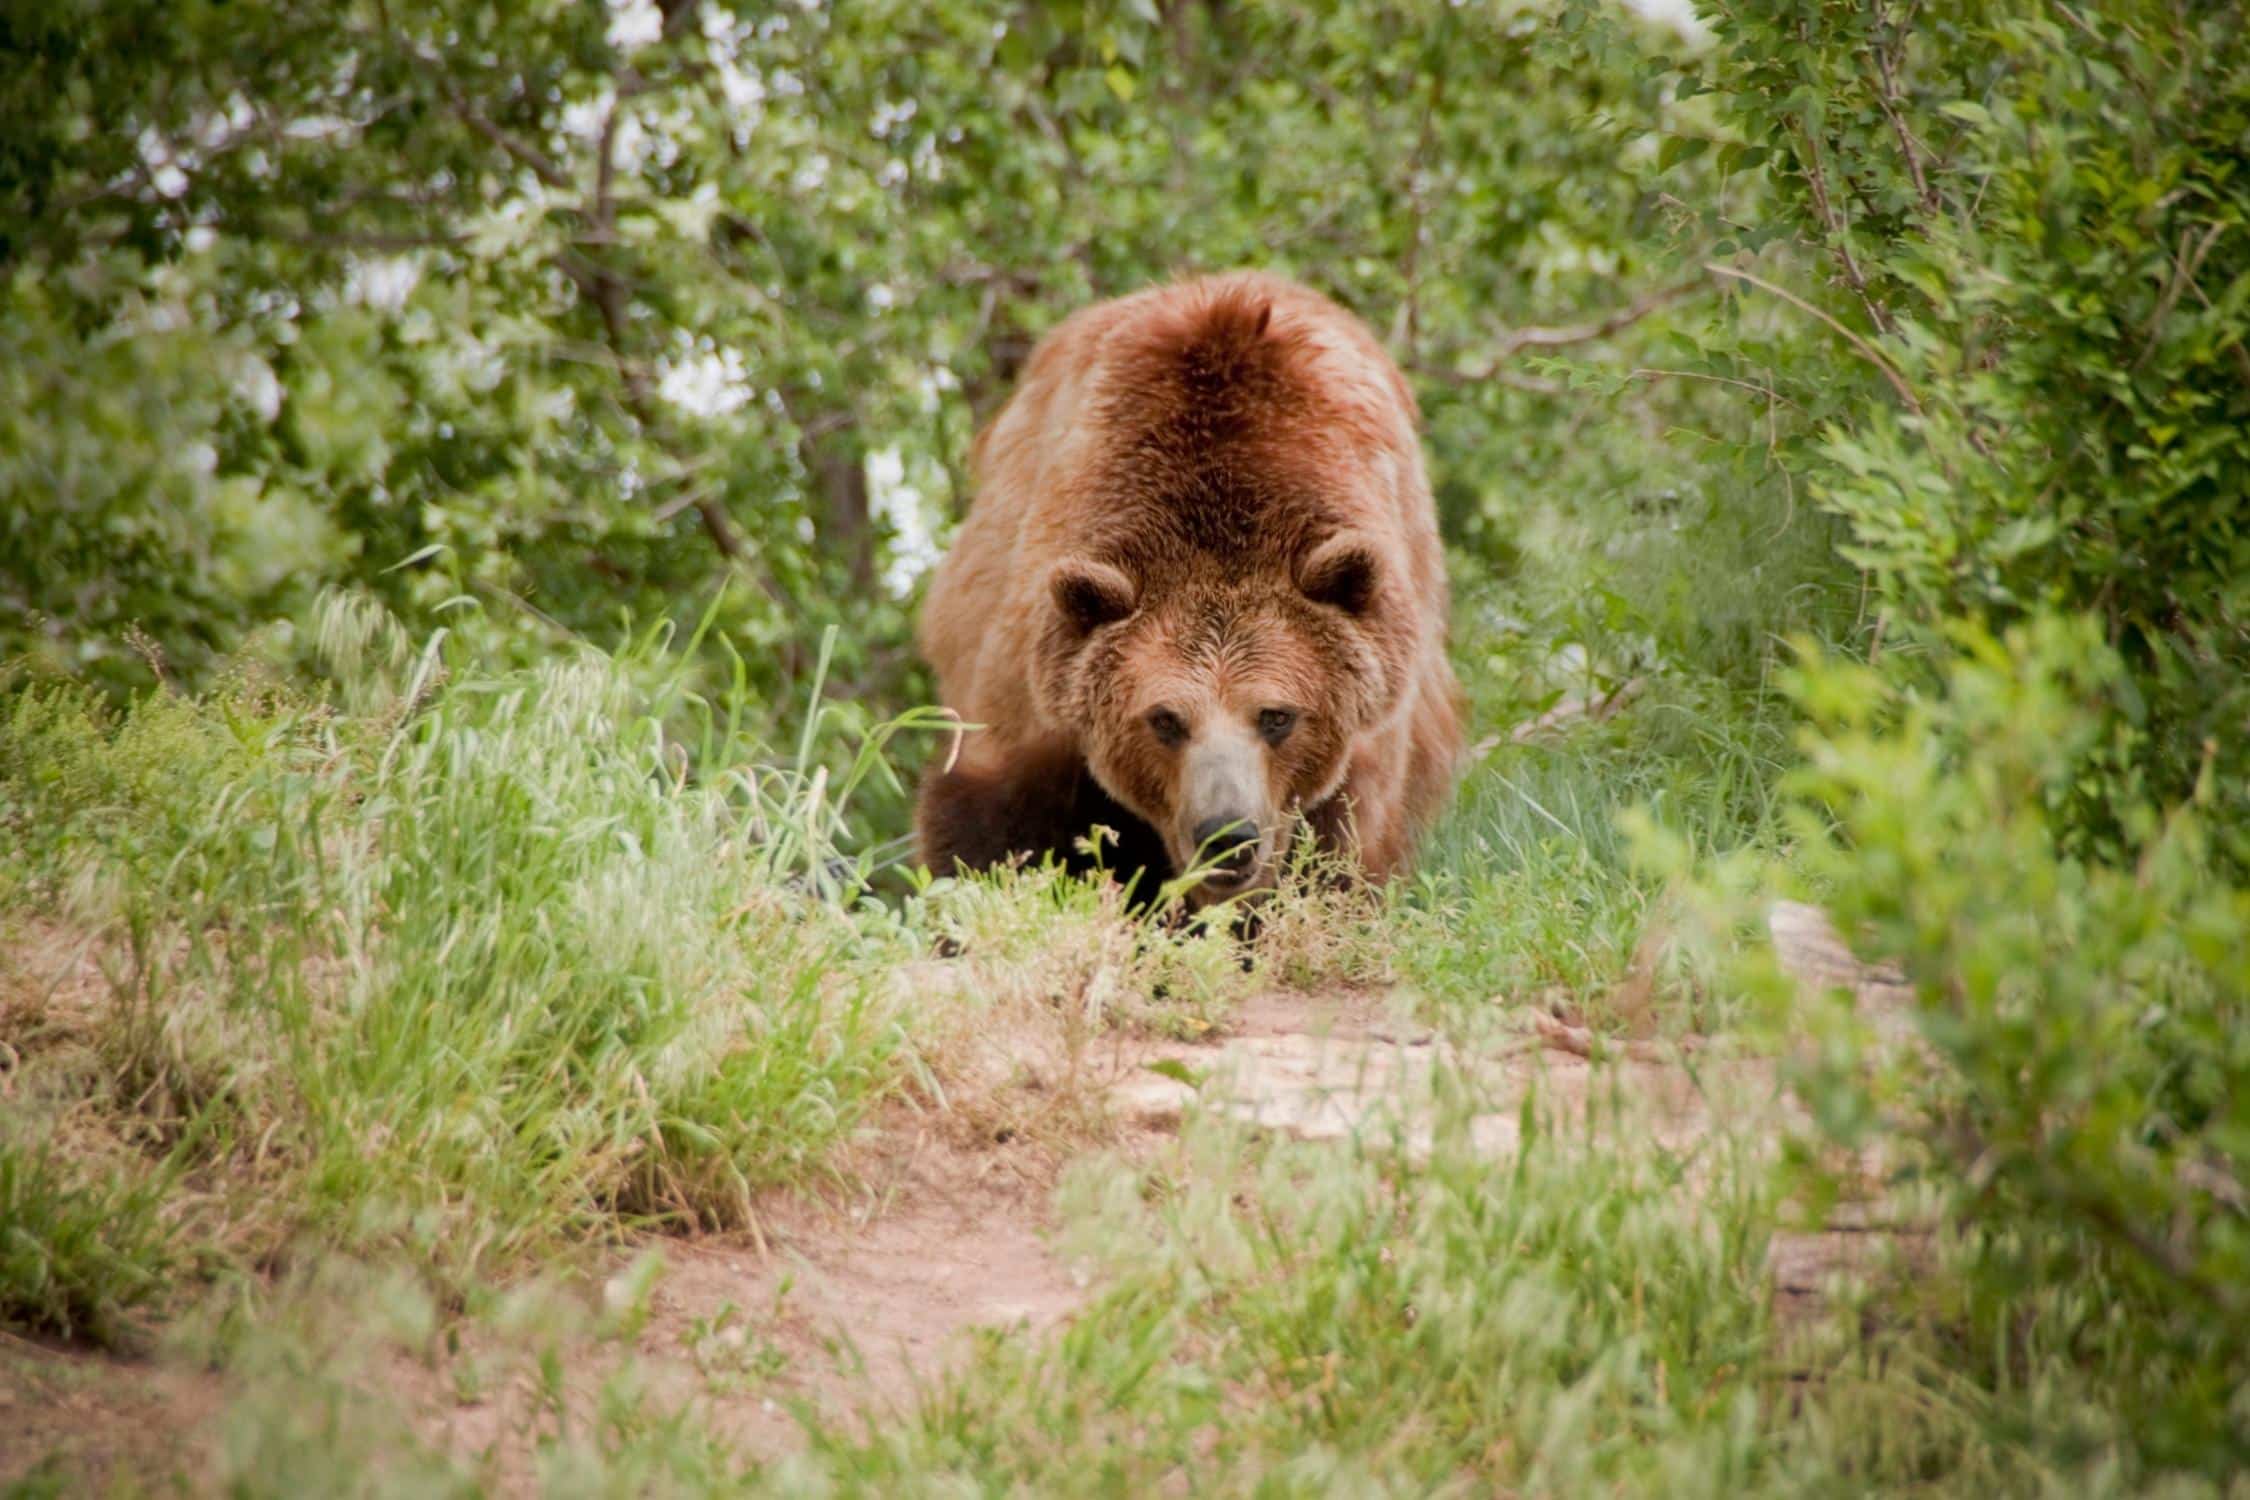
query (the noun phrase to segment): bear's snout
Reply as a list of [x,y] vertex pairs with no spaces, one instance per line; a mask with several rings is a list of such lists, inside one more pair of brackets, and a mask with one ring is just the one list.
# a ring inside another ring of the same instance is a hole
[[1198,867],[1204,872],[1204,897],[1231,893],[1263,877],[1267,853],[1265,845],[1269,809],[1265,749],[1247,729],[1221,718],[1203,722],[1186,751],[1181,797],[1176,814],[1181,868]]

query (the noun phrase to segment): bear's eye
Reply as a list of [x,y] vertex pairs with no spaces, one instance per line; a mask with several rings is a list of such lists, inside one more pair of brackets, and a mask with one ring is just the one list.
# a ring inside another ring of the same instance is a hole
[[1296,725],[1299,716],[1295,710],[1284,708],[1267,708],[1258,713],[1258,731],[1269,744],[1277,746],[1287,738]]
[[1149,713],[1146,720],[1152,732],[1161,743],[1169,747],[1176,747],[1184,743],[1189,736],[1187,726],[1179,715],[1168,709],[1156,709]]

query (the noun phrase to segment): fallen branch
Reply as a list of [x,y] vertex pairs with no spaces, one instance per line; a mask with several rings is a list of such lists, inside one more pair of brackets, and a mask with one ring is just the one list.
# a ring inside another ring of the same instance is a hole
[[1517,725],[1505,738],[1495,735],[1486,737],[1471,748],[1472,759],[1481,759],[1505,742],[1524,743],[1549,730],[1580,720],[1599,722],[1611,717],[1639,694],[1646,685],[1646,678],[1636,677],[1627,680],[1605,694],[1566,699],[1534,718]]
[[1861,1001],[1886,1006],[1912,1006],[1915,990],[1905,973],[1895,964],[1872,965],[1859,960],[1823,910],[1804,902],[1774,901],[1768,913],[1768,930],[1775,956],[1785,972],[1801,986],[1817,995],[1835,987],[1851,991]]
[[1703,1037],[1689,1035],[1667,1042],[1649,1040],[1601,1037],[1587,1028],[1573,1025],[1543,1011],[1534,1011],[1532,1028],[1548,1046],[1588,1060],[1619,1057],[1635,1062],[1660,1064],[1675,1062],[1683,1054],[1701,1050],[1704,1044]]
[[1806,151],[1805,178],[1824,226],[1834,242],[1846,280],[1861,300],[1878,330],[1887,335],[1892,331],[1885,315],[1871,295],[1863,273],[1850,247],[1847,228],[1829,193],[1817,143],[1809,129],[1800,125],[1799,134]]

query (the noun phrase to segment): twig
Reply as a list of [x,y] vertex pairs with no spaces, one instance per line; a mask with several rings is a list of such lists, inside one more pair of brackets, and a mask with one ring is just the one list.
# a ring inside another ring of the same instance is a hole
[[260,238],[313,249],[333,249],[401,252],[415,249],[455,247],[465,242],[466,236],[448,233],[374,232],[351,232],[315,233],[236,223],[222,226],[236,233],[247,233]]
[[951,774],[958,763],[967,732],[971,727],[956,710],[950,707],[940,707],[939,712],[952,726],[941,774]]
[[1705,286],[1704,279],[1700,277],[1643,294],[1626,306],[1590,323],[1553,326],[1527,326],[1504,331],[1490,360],[1494,367],[1523,349],[1561,347],[1603,339],[1640,320],[1660,308]]
[[[500,126],[481,111],[449,82],[446,87],[450,106],[457,117],[475,131],[535,174],[546,185],[561,190],[572,185],[567,172],[550,157],[536,147]],[[443,67],[441,60],[417,53],[425,63],[435,68]]]
[[1473,385],[1491,383],[1548,397],[1560,397],[1569,394],[1569,388],[1562,383],[1501,368],[1485,369],[1468,372],[1423,364],[1410,365],[1414,374],[1451,385]]
[[1799,122],[1797,131],[1805,147],[1807,164],[1806,181],[1812,192],[1816,209],[1836,248],[1846,279],[1865,307],[1878,330],[1887,335],[1891,332],[1888,322],[1870,294],[1863,274],[1849,246],[1847,228],[1833,204],[1822,165],[1818,145],[1809,129]]
[[[1877,102],[1890,125],[1909,170],[1921,208],[1926,216],[1934,216],[1939,206],[1936,193],[1930,185],[1922,163],[1922,153],[1897,108],[1899,98],[1894,59],[1878,39],[1873,50],[1879,77]],[[1893,27],[1894,36],[1902,46],[1917,5],[1909,5],[1905,13]]]
[[[561,267],[595,307],[623,383],[626,407],[643,432],[654,434],[659,425],[647,384],[647,374],[630,355],[625,283],[615,270],[602,263],[566,254]],[[628,96],[621,88],[606,114],[596,142],[596,177],[586,217],[599,236],[614,233],[616,164],[615,155],[620,117]],[[723,506],[707,492],[697,492],[690,502],[709,541],[731,566],[748,562],[748,551]],[[778,605],[789,603],[777,582],[761,568],[754,573],[759,587]]]
[[2228,227],[2225,223],[2213,223],[2191,253],[2188,248],[2189,234],[2183,234],[2179,248],[2175,255],[2173,273],[2160,296],[2159,302],[2143,330],[2144,346],[2131,367],[2137,371],[2154,352],[2164,323],[2170,316],[2183,292],[2194,283],[2195,276],[2209,252]]
[[1589,698],[1573,698],[1565,700],[1532,719],[1517,725],[1508,737],[1518,743],[1526,742],[1544,731],[1575,720],[1598,722],[1608,719],[1640,693],[1647,686],[1645,677],[1634,677],[1626,680],[1607,693]]
[[[2227,348],[2243,385],[2250,390],[2250,349],[2246,349],[2242,337],[2238,336]],[[2190,288],[2207,311],[2213,308],[2211,300],[2198,284],[2190,283]]]
[[1909,409],[1918,416],[1923,413],[1923,405],[1904,377],[1866,340],[1828,313],[1795,294],[1752,273],[1714,263],[1706,264],[1705,269],[1713,274],[1747,283],[1773,294],[1819,319],[1845,338],[1855,349],[1876,366]]
[[1700,1050],[1704,1039],[1690,1034],[1670,1043],[1647,1040],[1598,1037],[1590,1029],[1572,1025],[1542,1011],[1534,1011],[1533,1016],[1534,1031],[1551,1047],[1588,1060],[1609,1057],[1620,1057],[1641,1063],[1668,1063],[1676,1061],[1680,1054]]
[[1420,329],[1420,259],[1427,237],[1427,205],[1422,183],[1426,159],[1434,143],[1436,114],[1443,97],[1445,74],[1442,70],[1432,74],[1416,143],[1406,165],[1406,187],[1411,213],[1410,234],[1401,270],[1407,292],[1398,312],[1402,328],[1394,331],[1392,342],[1410,363],[1418,354]]
[[1800,405],[1771,387],[1746,380],[1703,372],[1654,367],[1638,367],[1628,373],[1627,379],[1652,378],[1677,378],[1717,383],[1745,390],[1796,410],[1802,410]]

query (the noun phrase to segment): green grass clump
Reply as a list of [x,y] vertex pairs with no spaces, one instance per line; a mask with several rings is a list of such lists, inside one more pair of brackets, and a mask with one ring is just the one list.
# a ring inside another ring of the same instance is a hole
[[[516,674],[447,676],[435,652],[416,655],[364,619],[339,630],[343,708],[242,679],[196,700],[158,693],[117,714],[73,688],[22,691],[0,729],[0,806],[7,888],[50,929],[97,956],[107,980],[104,1002],[65,1012],[35,983],[19,998],[30,1076],[90,1071],[100,1118],[139,1148],[146,1175],[187,1174],[220,1203],[198,1217],[213,1241],[257,1265],[301,1238],[346,1247],[403,1246],[454,1278],[490,1273],[554,1244],[639,1226],[742,1224],[758,1187],[815,1175],[897,1077],[903,1032],[877,992],[873,965],[895,949],[882,927],[793,886],[790,867],[828,824],[787,775],[719,759],[691,779],[662,720],[630,699],[621,670],[591,654]],[[17,1225],[50,1261],[99,1199],[68,1203],[40,1186],[55,1213]],[[64,1301],[91,1307],[104,1295],[92,1287]]]
[[173,1260],[159,1216],[161,1196],[156,1182],[93,1172],[63,1159],[51,1143],[34,1146],[12,1138],[0,1138],[0,1322],[55,1336],[115,1342],[124,1337],[132,1311],[161,1292]]

